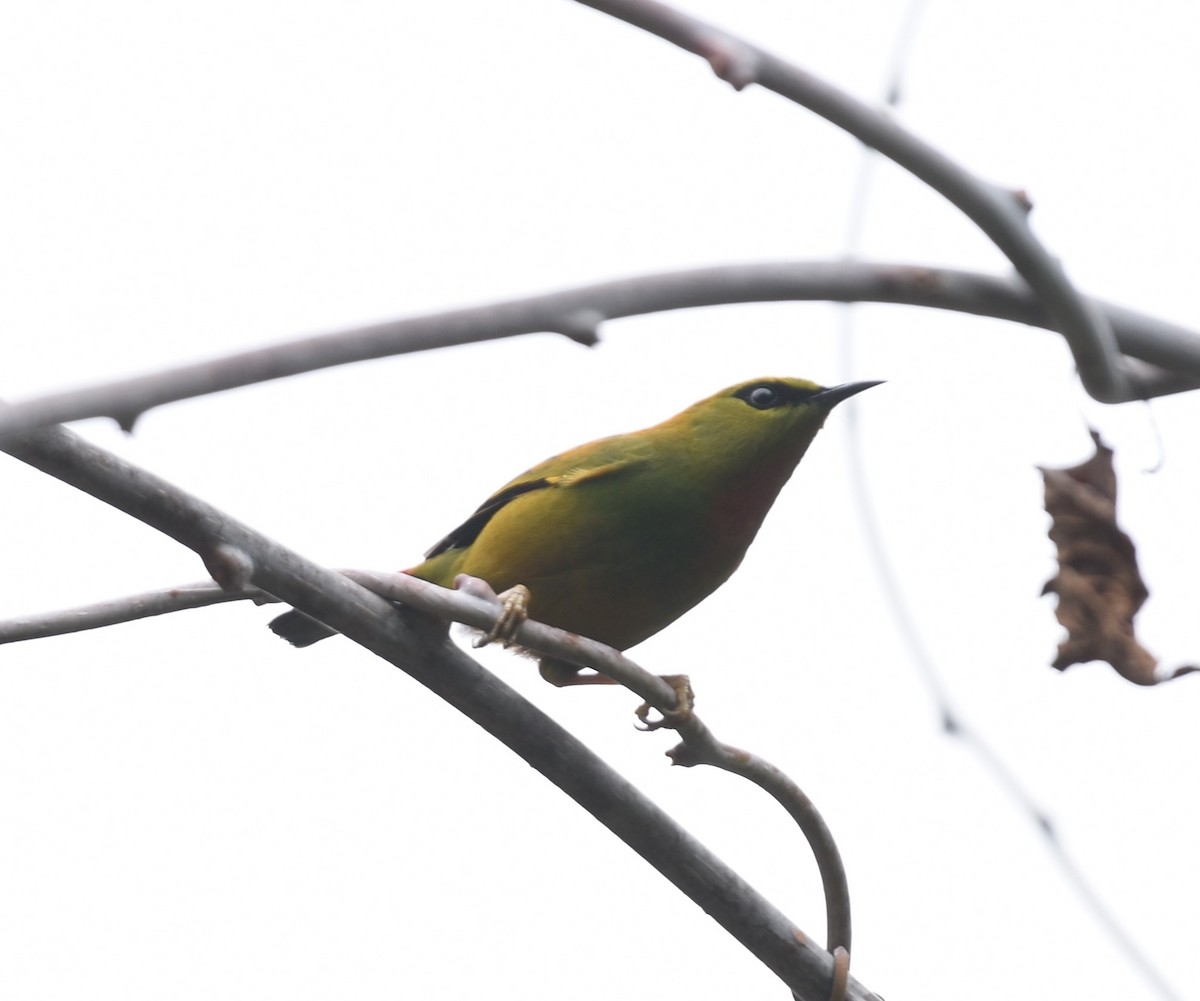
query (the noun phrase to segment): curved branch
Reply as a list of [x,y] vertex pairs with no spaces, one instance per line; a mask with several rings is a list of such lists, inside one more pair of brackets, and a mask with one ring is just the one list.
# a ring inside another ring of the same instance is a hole
[[[111,417],[128,430],[141,413],[160,405],[306,372],[376,358],[540,332],[565,332],[582,343],[595,343],[597,327],[605,320],[679,309],[752,302],[817,300],[906,304],[996,317],[1054,330],[1054,323],[1023,282],[961,270],[899,264],[846,262],[785,262],[720,266],[652,274],[314,336],[147,375],[54,394],[13,405],[0,413],[0,435],[19,433],[47,425],[95,417]],[[1089,304],[1108,318],[1123,353],[1168,371],[1148,392],[1149,396],[1200,388],[1200,334],[1147,315],[1092,299]]]
[[[720,743],[694,712],[671,723],[684,742],[668,754],[677,765],[709,764],[748,779],[775,798],[794,819],[813,849],[824,888],[827,908],[827,951],[851,947],[851,919],[847,878],[836,842],[815,805],[783,771],[751,753]],[[255,589],[230,592],[204,581],[73,609],[0,621],[0,644],[69,633],[171,612],[247,598],[261,604],[278,600]],[[618,651],[601,643],[528,619],[519,627],[516,639],[528,650],[566,659],[607,675],[644,699],[667,718],[677,709],[677,692],[660,677],[645,670]],[[479,590],[463,588],[449,590],[402,573],[383,573],[361,570],[342,570],[338,572],[380,596],[437,617],[489,632],[502,610],[499,600],[482,597]]]
[[[802,998],[826,998],[834,972],[834,958],[819,948],[717,858],[570,734],[449,642],[442,627],[397,614],[389,602],[336,573],[308,561],[158,477],[57,427],[4,440],[3,451],[132,515],[196,551],[215,578],[229,589],[241,590],[253,585],[311,614],[414,677],[506,744],[595,816],[704,909]],[[852,1001],[868,1001],[874,996],[852,979],[846,995]],[[569,646],[591,642],[567,634]]]
[[802,830],[817,860],[827,906],[827,950],[832,953],[841,948],[849,954],[851,943],[851,919],[847,876],[836,841],[820,813],[800,787],[778,768],[754,754],[718,741],[703,723],[693,714],[678,724],[677,728],[684,739],[684,743],[668,752],[674,763],[683,766],[708,764],[744,778],[756,784],[779,802]]
[[1142,397],[1152,385],[1120,364],[1115,336],[1105,320],[1072,285],[1059,262],[1045,248],[1027,225],[1028,205],[1022,196],[983,181],[901,126],[886,112],[877,110],[799,68],[731,34],[653,0],[578,0],[578,2],[645,30],[707,60],[716,74],[739,90],[753,82],[815,112],[900,165],[948,199],[982,229],[1032,287],[1072,349],[1081,380],[1089,393],[1102,402],[1122,402]]

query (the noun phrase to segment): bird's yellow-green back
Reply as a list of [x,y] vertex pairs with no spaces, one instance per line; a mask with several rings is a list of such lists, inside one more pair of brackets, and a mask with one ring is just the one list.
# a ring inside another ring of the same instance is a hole
[[410,574],[449,587],[460,572],[484,579],[498,592],[523,583],[531,592],[529,616],[625,649],[661,630],[717,588],[737,568],[773,502],[835,404],[874,382],[826,389],[806,380],[770,378],[742,383],[717,393],[656,426],[579,446],[533,467],[494,494],[462,525],[436,545]]
[[[731,386],[651,428],[592,442],[557,455],[522,474],[491,496],[466,521],[435,545],[409,574],[451,588],[460,573],[484,579],[499,593],[520,584],[530,589],[529,616],[624,650],[659,631],[715,590],[736,569],[778,494],[836,403],[879,383],[869,382],[826,388],[799,378],[763,378]],[[332,633],[321,624],[294,610],[271,621],[272,629],[295,645],[306,646]],[[565,684],[576,668],[543,660],[543,674]]]

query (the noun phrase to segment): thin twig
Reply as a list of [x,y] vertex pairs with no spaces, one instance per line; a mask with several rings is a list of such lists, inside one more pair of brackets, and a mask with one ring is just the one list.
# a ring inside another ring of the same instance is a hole
[[749,752],[719,742],[702,722],[693,714],[674,724],[684,743],[667,753],[677,765],[708,764],[752,781],[770,794],[784,807],[804,833],[816,857],[824,889],[827,908],[827,950],[832,953],[841,946],[849,953],[851,942],[851,920],[848,883],[841,856],[831,832],[813,803],[788,776],[765,760]]
[[[870,488],[858,409],[851,405],[847,417],[847,453],[862,538],[866,541],[883,593],[913,664],[922,678],[938,714],[944,732],[969,746],[995,781],[1038,829],[1068,882],[1104,930],[1161,996],[1172,1001],[1178,998],[1098,896],[1058,838],[1051,820],[989,742],[966,722],[955,706],[913,615],[885,541]],[[862,242],[876,151],[864,145],[849,212],[845,246],[848,256],[857,256]],[[889,105],[896,106],[902,91],[903,66],[921,4],[919,0],[910,5],[903,35],[898,40],[885,88]],[[842,378],[852,379],[855,336],[854,312],[848,305],[841,313]],[[1116,328],[1120,320],[1110,307],[1109,314]]]
[[[19,459],[110,504],[195,550],[208,567],[237,587],[255,586],[319,619],[406,672],[496,736],[605,824],[713,917],[802,998],[825,999],[835,971],[833,957],[816,946],[731,870],[571,735],[446,640],[444,628],[427,628],[395,612],[395,606],[337,573],[315,565],[164,480],[58,427],[5,439],[1,448]],[[874,996],[851,978],[847,995],[852,1001],[867,1001]],[[526,623],[528,642],[537,638],[535,624]],[[574,650],[582,638],[570,638],[569,647]]]
[[100,628],[184,610],[241,600],[272,602],[277,600],[256,590],[244,591],[226,591],[213,581],[206,581],[113,599],[65,610],[21,616],[0,621],[0,645]]
[[[672,724],[685,743],[667,753],[677,765],[709,764],[753,781],[780,802],[800,827],[814,852],[825,891],[827,910],[827,948],[831,953],[839,946],[849,949],[851,942],[850,906],[845,871],[834,838],[816,808],[795,783],[779,769],[751,753],[718,742],[702,721],[693,713]],[[62,611],[0,621],[0,644],[40,638],[113,625],[155,615],[246,599],[262,604],[278,600],[255,589],[227,593],[213,582],[184,585]],[[612,677],[668,717],[677,707],[675,689],[610,646],[528,619],[515,635],[522,648],[568,660]],[[337,571],[380,596],[442,619],[458,622],[486,632],[494,626],[501,610],[500,604],[465,589],[449,590],[405,574],[358,570]]]

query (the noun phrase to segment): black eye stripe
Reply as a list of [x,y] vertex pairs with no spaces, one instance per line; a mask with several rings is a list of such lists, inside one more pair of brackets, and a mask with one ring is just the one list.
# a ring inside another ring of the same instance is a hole
[[805,402],[822,391],[820,387],[809,389],[798,387],[792,384],[780,381],[764,381],[744,386],[733,395],[756,409],[764,410],[785,406],[792,406]]

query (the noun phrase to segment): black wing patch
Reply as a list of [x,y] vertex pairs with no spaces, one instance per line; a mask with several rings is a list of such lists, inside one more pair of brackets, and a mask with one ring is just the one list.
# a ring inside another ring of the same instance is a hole
[[431,558],[452,549],[461,549],[473,544],[486,525],[497,512],[517,497],[526,493],[551,486],[553,481],[547,477],[516,484],[488,499],[464,522],[438,542],[425,553],[425,558]]

